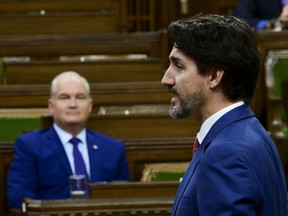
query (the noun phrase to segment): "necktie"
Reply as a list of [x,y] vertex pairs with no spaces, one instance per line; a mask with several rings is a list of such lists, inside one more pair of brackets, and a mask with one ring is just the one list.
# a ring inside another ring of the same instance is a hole
[[198,149],[200,145],[197,137],[195,137],[193,148],[193,156],[195,154]]
[[75,169],[75,173],[80,175],[84,175],[86,176],[86,180],[88,180],[88,175],[86,169],[85,163],[83,159],[82,155],[78,148],[78,144],[82,141],[76,137],[73,137],[69,142],[73,144],[73,153]]

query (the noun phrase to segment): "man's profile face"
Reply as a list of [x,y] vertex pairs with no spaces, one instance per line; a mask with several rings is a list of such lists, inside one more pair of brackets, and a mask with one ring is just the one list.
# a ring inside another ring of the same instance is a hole
[[168,87],[170,92],[174,94],[171,100],[170,110],[169,110],[171,117],[176,118],[182,118],[187,117],[197,112],[202,103],[204,95],[205,83],[204,77],[199,75],[196,64],[192,59],[187,57],[177,48],[173,47],[173,48],[169,56],[170,62],[170,66],[166,71],[161,81],[164,85]]

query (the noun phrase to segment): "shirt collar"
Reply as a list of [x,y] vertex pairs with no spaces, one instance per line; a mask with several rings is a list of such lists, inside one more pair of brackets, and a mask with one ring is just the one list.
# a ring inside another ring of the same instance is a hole
[[[63,144],[68,143],[71,138],[73,137],[72,135],[61,128],[55,123],[54,122],[53,126],[60,139],[62,143]],[[81,143],[86,143],[86,131],[84,128],[77,136],[81,141]]]
[[200,144],[201,144],[205,137],[208,133],[211,128],[215,122],[225,114],[231,110],[235,108],[244,104],[244,102],[242,101],[235,103],[224,108],[220,110],[214,114],[204,121],[202,125],[201,126],[200,130],[197,135],[198,140]]

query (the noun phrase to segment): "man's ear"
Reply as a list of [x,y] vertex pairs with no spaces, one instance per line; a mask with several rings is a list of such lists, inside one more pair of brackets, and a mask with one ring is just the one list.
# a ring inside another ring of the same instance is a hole
[[93,109],[93,99],[91,98],[89,98],[89,109],[90,115],[92,113]]
[[222,79],[224,74],[224,70],[223,69],[213,68],[211,72],[209,84],[210,84],[210,88],[214,88],[220,85]]
[[49,99],[48,102],[48,109],[50,114],[53,115],[53,103],[52,99]]

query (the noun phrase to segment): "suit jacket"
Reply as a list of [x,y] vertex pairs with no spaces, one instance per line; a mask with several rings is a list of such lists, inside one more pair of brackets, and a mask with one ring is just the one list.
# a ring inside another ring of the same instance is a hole
[[176,195],[172,211],[172,216],[224,216],[228,215],[271,216],[286,216],[287,193],[285,179],[281,162],[275,145],[263,127],[255,117],[248,105],[243,105],[232,110],[221,117],[212,127],[204,139],[192,160],[179,187],[178,191]]
[[264,20],[268,20],[279,17],[282,11],[282,7],[281,0],[239,0],[238,5],[237,5],[233,15],[246,21],[250,26],[254,27],[258,24],[257,23]]
[[[69,183],[68,178],[73,173],[63,146],[56,132],[53,127],[32,132],[20,136],[16,141],[14,147],[14,157],[11,163],[7,183],[8,187],[7,192],[10,208],[21,208],[21,201],[23,197],[28,197],[36,199],[62,199],[70,197],[69,190]],[[130,180],[130,176],[128,168],[128,163],[126,159],[126,153],[123,143],[105,135],[87,130],[86,136],[90,166],[90,182],[98,182],[120,180]],[[95,144],[99,148],[95,149]]]

